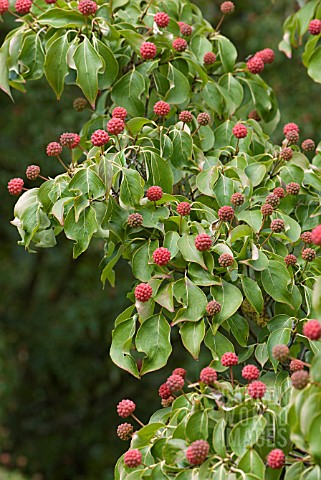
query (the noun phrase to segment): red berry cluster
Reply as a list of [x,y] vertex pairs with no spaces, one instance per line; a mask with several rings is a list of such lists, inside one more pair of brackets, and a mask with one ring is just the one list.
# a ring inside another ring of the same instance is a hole
[[127,110],[125,108],[121,107],[115,107],[112,112],[112,117],[115,118],[119,118],[124,121],[125,121],[127,114]]
[[221,4],[220,9],[223,14],[232,14],[234,12],[235,8],[235,6],[233,2],[229,1],[225,1]]
[[158,27],[163,28],[167,27],[169,23],[170,19],[168,15],[164,12],[159,12],[154,15],[154,20]]
[[228,222],[232,220],[234,217],[234,210],[232,207],[228,206],[222,206],[218,211],[218,216],[220,220]]
[[127,221],[128,225],[133,228],[138,228],[142,225],[143,221],[143,216],[138,213],[133,213],[129,215]]
[[284,257],[284,261],[286,264],[286,265],[290,266],[294,266],[297,262],[297,258],[296,256],[292,254],[289,254]]
[[286,187],[286,192],[287,194],[296,195],[298,194],[300,190],[300,186],[299,184],[294,182],[290,182]]
[[283,148],[280,153],[280,157],[284,160],[287,161],[291,160],[293,156],[293,152],[292,148],[288,147],[284,148]]
[[275,359],[280,362],[284,362],[288,359],[290,352],[288,346],[283,344],[277,344],[279,345],[275,345],[272,350],[272,354]]
[[276,207],[279,205],[280,201],[280,197],[274,194],[275,193],[271,193],[266,197],[265,202],[275,208]]
[[206,312],[211,316],[213,316],[221,311],[222,307],[222,305],[217,301],[213,300],[209,302],[206,307]]
[[0,15],[2,15],[8,11],[9,9],[9,4],[8,0],[0,0]]
[[303,330],[303,334],[308,338],[315,341],[319,340],[321,337],[321,326],[319,322],[317,320],[313,319],[314,320],[310,320],[304,325]]
[[208,234],[202,233],[198,235],[197,235],[195,239],[195,246],[197,250],[201,251],[205,251],[209,250],[212,246],[212,241],[211,237]]
[[284,135],[285,135],[291,131],[297,131],[295,132],[299,133],[299,129],[298,125],[292,122],[290,122],[283,127],[283,131]]
[[182,390],[182,387],[183,389],[185,383],[184,379],[181,375],[173,374],[170,376],[169,376],[166,382],[166,384],[170,392],[173,393]]
[[313,19],[315,20],[310,21],[308,29],[311,34],[314,35],[319,35],[321,32],[321,20],[317,19]]
[[321,225],[319,225],[313,229],[311,233],[312,238],[312,242],[316,245],[321,246]]
[[277,187],[273,190],[273,194],[280,198],[280,199],[284,197],[285,196],[285,192],[283,188],[281,187]]
[[191,123],[193,119],[191,112],[187,111],[182,111],[179,115],[179,120],[184,123]]
[[120,417],[125,418],[129,417],[135,410],[136,409],[136,405],[133,401],[126,399],[125,399],[118,403],[117,408],[117,412]]
[[155,114],[161,117],[163,117],[169,114],[170,110],[170,105],[166,102],[162,101],[160,101],[156,103],[153,108]]
[[226,352],[221,358],[221,362],[224,367],[229,367],[234,366],[238,364],[238,356],[233,352]]
[[86,16],[93,15],[96,13],[98,7],[96,3],[92,0],[81,0],[78,5],[78,9],[81,14]]
[[316,252],[314,249],[310,248],[306,248],[302,251],[301,256],[302,254],[302,259],[306,261],[307,262],[312,262],[316,257]]
[[172,43],[172,45],[173,49],[179,52],[181,52],[185,51],[188,45],[185,39],[181,38],[176,38]]
[[229,267],[233,264],[234,260],[233,256],[227,253],[225,253],[219,256],[218,262],[221,267],[225,267],[225,268]]
[[127,451],[124,456],[124,462],[127,467],[131,468],[135,468],[141,464],[142,460],[142,455],[139,449],[133,449]]
[[209,445],[207,441],[203,440],[197,440],[194,442],[187,448],[186,453],[186,458],[188,462],[192,465],[199,465],[203,463],[207,456],[209,452]]
[[117,429],[117,436],[122,440],[126,441],[131,439],[133,432],[133,427],[131,424],[127,423],[122,423],[124,424],[120,424]]
[[80,142],[80,137],[79,135],[74,133],[66,132],[61,135],[59,140],[61,145],[66,147],[70,149],[73,149],[77,147]]
[[309,382],[309,374],[307,371],[303,370],[298,370],[293,373],[291,377],[291,381],[294,388],[300,390],[305,388]]
[[216,56],[214,52],[208,52],[204,54],[203,61],[205,65],[211,65],[215,63],[216,61]]
[[200,381],[207,385],[212,386],[214,385],[217,380],[217,373],[213,368],[209,367],[206,367],[202,369],[200,373]]
[[117,135],[123,132],[125,128],[125,124],[123,120],[122,119],[117,117],[114,117],[110,119],[107,124],[107,130],[110,134]]
[[259,378],[260,374],[260,372],[258,368],[254,365],[252,365],[250,364],[243,367],[242,372],[242,374],[241,372],[243,378],[249,381],[257,380]]
[[183,22],[178,22],[180,29],[180,33],[184,36],[188,36],[192,35],[192,31],[193,31],[191,26]]
[[155,58],[155,57],[157,53],[157,49],[155,45],[153,43],[149,42],[143,42],[140,48],[140,54],[143,59],[148,60]]
[[260,57],[255,55],[247,61],[247,68],[251,73],[256,74],[261,73],[264,69],[264,61]]
[[315,142],[311,139],[307,139],[303,141],[301,145],[302,149],[306,151],[311,151],[315,150]]
[[27,167],[26,172],[26,177],[30,180],[35,180],[40,174],[40,167],[37,165],[31,165]]
[[191,205],[187,202],[182,202],[178,204],[176,209],[178,214],[181,216],[186,216],[190,214],[191,210]]
[[271,228],[272,232],[276,233],[280,233],[284,231],[285,229],[285,222],[281,219],[273,219],[271,223]]
[[150,186],[146,193],[146,197],[151,201],[157,201],[161,199],[163,195],[163,192],[161,187],[157,186]]
[[241,139],[246,137],[248,133],[247,127],[244,124],[238,123],[233,127],[232,132],[233,134],[236,138]]
[[248,385],[248,392],[251,398],[255,399],[259,399],[263,398],[266,392],[266,386],[263,382],[259,381],[254,381]]
[[237,192],[233,194],[232,193],[231,199],[231,203],[236,206],[239,206],[243,204],[245,200],[244,194]]
[[273,50],[269,48],[266,48],[256,53],[256,56],[262,59],[265,65],[266,64],[272,64],[275,58],[275,54]]
[[286,138],[287,139],[289,144],[294,144],[298,142],[299,138],[299,133],[297,131],[293,130],[288,132],[287,131]]
[[62,151],[62,147],[59,143],[55,142],[52,142],[47,145],[46,152],[48,156],[58,156],[60,155]]
[[8,182],[8,186],[7,187],[10,194],[15,196],[20,195],[23,189],[24,184],[24,180],[20,178],[13,178]]
[[267,459],[267,463],[270,468],[274,469],[278,469],[282,468],[285,464],[285,456],[284,452],[280,449],[274,449],[268,454]]
[[153,253],[153,259],[154,263],[160,266],[164,266],[168,264],[170,260],[171,256],[171,252],[166,248],[162,247],[158,247]]
[[136,287],[134,293],[136,299],[141,302],[146,302],[151,298],[153,293],[152,288],[149,284],[143,283],[136,285]]
[[261,206],[261,212],[264,216],[268,216],[272,215],[273,211],[274,211],[273,206],[268,203],[266,203]]
[[312,244],[313,243],[313,239],[312,232],[306,231],[308,232],[303,232],[301,235],[301,239],[304,243],[308,244]]
[[91,140],[92,144],[97,147],[106,145],[109,142],[110,138],[107,132],[103,130],[99,129],[92,133]]
[[197,117],[197,121],[199,125],[205,126],[209,124],[211,119],[209,114],[206,112],[202,112],[204,113],[200,113]]
[[17,0],[15,4],[15,9],[18,13],[23,14],[28,14],[30,11],[33,3],[32,0]]

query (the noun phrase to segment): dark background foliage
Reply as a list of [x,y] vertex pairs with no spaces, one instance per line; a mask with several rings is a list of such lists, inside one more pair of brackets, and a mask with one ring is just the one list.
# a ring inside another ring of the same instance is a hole
[[[131,285],[129,270],[124,262],[117,270],[117,287],[103,290],[100,282],[98,265],[103,255],[103,245],[96,240],[89,251],[76,261],[72,260],[71,245],[60,238],[59,248],[30,255],[17,245],[17,233],[10,225],[14,200],[7,195],[6,182],[14,176],[22,176],[27,165],[33,163],[40,164],[43,175],[53,175],[60,167],[44,154],[46,144],[56,139],[64,131],[77,131],[90,115],[88,111],[77,113],[72,108],[73,100],[80,94],[77,89],[67,88],[60,102],[56,102],[53,92],[44,81],[29,84],[27,94],[15,93],[15,103],[0,93],[0,206],[1,212],[0,287],[1,291],[0,318],[1,329],[0,350],[0,461],[12,468],[19,467],[35,480],[111,479],[113,465],[126,446],[116,437],[115,428],[120,420],[115,413],[116,403],[123,398],[132,398],[138,403],[138,414],[144,421],[159,405],[157,388],[173,366],[190,364],[191,370],[200,368],[184,353],[177,353],[166,368],[139,381],[121,371],[110,362],[108,351],[113,320],[126,304],[126,294]],[[303,138],[312,137],[318,143],[317,133],[319,129],[318,102],[321,87],[308,78],[301,62],[299,52],[295,52],[293,60],[286,59],[283,54],[277,53],[275,63],[264,72],[263,77],[276,90],[282,114],[281,125],[292,120],[300,125]],[[292,12],[295,4],[292,0],[274,3],[263,0],[239,0],[235,14],[223,23],[222,32],[235,43],[241,60],[267,46],[277,51],[277,44],[281,40],[283,19]],[[208,19],[215,25],[219,19],[219,2],[198,0],[199,5]],[[0,39],[14,26],[11,17],[5,16],[5,23],[0,24]],[[281,140],[281,127],[274,135],[275,142]],[[201,357],[201,367],[207,360]],[[10,452],[10,459],[2,453]]]

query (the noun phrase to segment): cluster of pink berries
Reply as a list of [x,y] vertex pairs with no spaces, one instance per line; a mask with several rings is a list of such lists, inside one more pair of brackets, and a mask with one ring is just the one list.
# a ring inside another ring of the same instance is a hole
[[247,61],[247,68],[251,73],[256,74],[261,73],[264,69],[266,64],[272,64],[275,58],[275,54],[273,50],[269,48],[265,48],[257,53]]

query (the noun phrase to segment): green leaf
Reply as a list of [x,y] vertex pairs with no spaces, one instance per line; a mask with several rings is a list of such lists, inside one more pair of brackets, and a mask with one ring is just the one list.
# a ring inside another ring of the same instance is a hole
[[97,39],[95,39],[95,45],[100,56],[104,63],[104,71],[98,75],[98,85],[100,90],[104,90],[109,88],[112,86],[118,75],[119,70],[119,66],[117,61],[111,49],[104,43]]
[[134,136],[138,134],[141,131],[142,127],[146,125],[146,124],[150,124],[154,123],[150,120],[146,118],[142,117],[137,117],[132,119],[127,122],[127,126],[129,130]]
[[113,102],[117,105],[122,105],[128,112],[130,116],[137,117],[143,117],[145,112],[145,107],[144,103],[140,99],[140,97],[143,92],[145,88],[145,83],[143,77],[137,70],[133,69],[125,75],[121,77],[113,87],[111,95]]
[[147,173],[147,180],[150,185],[156,185],[162,187],[163,191],[167,193],[172,194],[173,186],[173,173],[171,168],[168,162],[161,158],[158,154],[153,151],[147,151],[142,153],[145,158]]
[[77,172],[71,180],[69,184],[69,190],[85,195],[89,198],[96,199],[104,196],[106,191],[104,185],[102,181],[94,171],[89,168],[84,168]]
[[141,281],[146,282],[151,278],[152,272],[154,268],[154,265],[149,264],[150,257],[152,252],[156,247],[156,242],[144,242],[142,246],[137,249],[134,253],[132,259],[132,267],[133,275]]
[[20,64],[23,64],[26,68],[22,76],[26,79],[30,79],[35,80],[41,78],[43,74],[44,68],[44,62],[45,58],[42,43],[40,36],[36,34],[32,34],[25,37],[19,56],[19,60]]
[[44,25],[49,26],[55,28],[77,28],[85,26],[85,20],[84,16],[80,13],[74,10],[70,10],[62,9],[54,7],[42,14],[38,17],[37,21],[40,25]]
[[173,290],[173,283],[169,283],[158,290],[157,295],[153,297],[156,303],[157,303],[166,309],[171,312],[175,311],[174,307]]
[[95,108],[95,103],[98,92],[98,71],[103,68],[103,63],[100,56],[93,47],[87,38],[85,36],[82,41],[77,47],[73,56],[77,72],[76,84],[79,86],[90,103],[93,109]]
[[9,43],[5,42],[0,50],[0,89],[4,92],[13,100],[12,97],[10,89],[9,80],[9,71],[7,65],[7,61],[9,54]]
[[185,75],[182,73],[171,64],[168,64],[168,71],[167,78],[169,82],[170,86],[170,90],[166,93],[165,101],[171,104],[180,104],[184,102],[189,98],[190,92],[190,88],[189,83]]
[[64,89],[64,82],[68,72],[67,58],[67,54],[69,47],[68,36],[68,32],[55,40],[50,46],[47,52],[44,65],[44,69],[47,80],[50,85],[54,91],[56,95],[58,100],[59,100]]
[[101,283],[102,281],[104,287],[105,285],[106,280],[108,280],[111,286],[115,288],[115,272],[113,268],[121,257],[123,250],[124,249],[120,248],[116,254],[107,264],[104,268],[101,275]]
[[233,72],[235,62],[237,57],[237,53],[236,49],[229,39],[221,35],[215,35],[214,40],[218,42],[218,47],[220,60],[223,66],[224,72]]
[[230,445],[233,451],[236,455],[241,456],[245,454],[248,448],[254,446],[257,442],[260,436],[263,432],[267,423],[266,419],[262,415],[258,415],[254,417],[247,418],[241,421],[234,426],[229,436]]
[[249,225],[253,230],[256,234],[260,230],[263,218],[262,214],[260,210],[247,210],[240,212],[238,215],[238,219],[239,221],[243,221]]
[[172,325],[176,324],[180,322],[187,321],[195,322],[202,318],[205,312],[205,309],[208,302],[206,296],[201,289],[194,284],[189,278],[185,277],[174,284],[174,294],[176,298],[184,307],[178,310]]
[[196,249],[194,241],[195,241],[195,237],[191,235],[183,235],[178,241],[178,246],[181,253],[184,259],[188,262],[193,262],[198,264],[202,266],[206,270],[208,270],[205,264],[203,256],[201,252]]
[[226,454],[226,445],[225,436],[226,422],[225,418],[220,418],[216,423],[213,432],[213,444],[214,450],[217,454],[223,458],[225,458]]
[[260,343],[262,344],[258,344],[255,351],[255,356],[257,360],[261,365],[262,369],[267,361],[268,361],[269,357],[269,356],[266,343]]
[[136,322],[134,318],[133,318],[120,322],[113,331],[112,336],[112,341],[110,351],[110,355],[113,362],[119,367],[125,370],[130,373],[135,377],[139,378],[139,374],[136,362],[130,353],[132,341],[132,339],[135,333],[136,326]]
[[215,334],[210,327],[207,332],[204,340],[205,344],[211,351],[214,361],[212,365],[218,371],[223,371],[227,368],[222,366],[220,360],[223,354],[227,352],[234,352],[234,347],[232,343],[223,335],[218,331]]
[[163,315],[159,314],[151,317],[143,322],[136,335],[135,344],[138,352],[142,352],[147,355],[143,358],[142,366],[140,370],[140,375],[143,375],[149,372],[157,370],[163,367],[167,362],[172,350],[170,339],[170,332],[171,330],[169,324]]
[[177,168],[184,168],[188,166],[191,160],[192,155],[193,143],[191,136],[187,132],[180,130],[175,129],[172,133],[171,136],[173,147],[173,152],[171,157],[171,161],[173,165]]
[[76,258],[88,248],[91,239],[93,235],[96,231],[98,227],[95,212],[93,208],[90,207],[82,211],[77,222],[75,218],[75,212],[74,207],[70,210],[66,218],[64,226],[65,233],[68,238],[76,242],[74,246],[73,253],[73,257]]
[[231,196],[234,192],[234,184],[233,180],[226,176],[222,175],[215,184],[213,191],[217,201],[220,207],[225,205],[229,205]]
[[215,325],[219,325],[229,318],[237,311],[241,304],[243,300],[243,296],[240,290],[234,285],[223,280],[222,283],[222,287],[216,286],[211,287],[211,296],[223,306],[219,314],[215,315],[214,320]]
[[122,179],[120,189],[120,198],[121,204],[133,207],[139,205],[141,199],[144,195],[144,191],[143,188],[144,182],[142,178],[136,170],[123,168],[122,171]]
[[254,449],[249,449],[245,454],[239,461],[238,466],[244,473],[249,474],[254,474],[257,478],[261,480],[265,480],[265,466],[263,461],[259,455]]
[[261,272],[261,278],[263,286],[266,291],[272,298],[278,302],[287,304],[290,308],[294,309],[289,299],[289,292],[287,288],[291,281],[290,275],[287,269],[284,265],[279,262],[274,260],[269,260],[269,267]]
[[205,325],[204,320],[201,320],[197,322],[187,322],[183,324],[179,331],[184,347],[190,352],[194,359],[198,360],[199,355],[200,351],[200,347],[205,335]]
[[317,276],[313,289],[313,294],[312,299],[313,309],[314,309],[317,316],[318,316],[319,320],[321,320],[321,276],[319,276],[318,278]]
[[241,277],[242,286],[244,293],[246,297],[249,302],[258,313],[262,312],[264,306],[264,302],[262,293],[260,288],[256,282],[250,278],[243,275]]
[[199,173],[196,177],[196,185],[200,192],[206,195],[213,197],[215,197],[214,191],[213,188],[215,184],[219,177],[218,169],[216,166],[209,169],[211,170],[206,170]]
[[197,440],[204,439],[208,437],[208,416],[206,411],[197,411],[190,416],[186,425],[186,437],[192,442]]

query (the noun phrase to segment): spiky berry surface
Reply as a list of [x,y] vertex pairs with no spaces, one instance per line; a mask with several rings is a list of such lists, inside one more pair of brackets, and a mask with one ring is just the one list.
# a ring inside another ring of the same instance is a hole
[[292,372],[293,372],[305,369],[304,368],[304,364],[301,360],[297,359],[295,359],[290,362],[290,366],[289,367]]
[[74,142],[74,133],[66,132],[61,135],[59,140],[61,145],[70,148],[72,148],[72,146]]
[[232,14],[234,12],[235,8],[235,6],[233,2],[229,1],[226,1],[221,4],[220,9],[223,14]]
[[115,117],[114,117],[110,119],[107,124],[107,130],[110,134],[117,135],[123,132],[125,128],[125,124],[123,120],[119,118]]
[[182,122],[187,123],[191,123],[193,119],[192,113],[186,110],[184,111],[182,111],[179,115],[179,120]]
[[302,142],[301,147],[304,151],[313,151],[315,148],[315,142],[311,139],[307,139]]
[[283,160],[287,161],[291,160],[293,156],[293,152],[292,148],[288,147],[284,148],[280,151],[280,156]]
[[308,232],[303,232],[301,235],[301,239],[304,243],[308,244],[312,244],[313,242],[313,237],[312,232],[306,231]]
[[310,320],[304,325],[303,330],[303,334],[308,338],[315,341],[320,339],[321,337],[321,326],[318,320],[312,319],[314,320]]
[[129,468],[135,468],[141,464],[142,460],[142,456],[141,452],[137,449],[131,449],[133,450],[128,450],[124,455],[124,464]]
[[221,358],[221,362],[224,367],[229,367],[234,366],[238,364],[238,356],[233,352],[226,352]]
[[104,130],[99,129],[92,133],[91,140],[92,144],[97,147],[106,145],[110,139],[108,133]]
[[313,229],[311,233],[312,237],[312,242],[316,245],[317,245],[321,246],[321,225],[319,225]]
[[212,241],[211,237],[207,234],[206,233],[202,233],[198,235],[197,235],[194,242],[195,244],[196,249],[200,251],[206,251],[210,249],[212,245]]
[[171,396],[167,399],[162,399],[161,401],[161,405],[165,408],[171,406],[171,405],[175,399],[175,397]]
[[180,216],[186,216],[190,214],[191,210],[191,205],[187,202],[182,202],[178,204],[176,208],[177,212]]
[[310,21],[308,29],[311,34],[314,35],[319,35],[321,32],[321,22],[319,19],[315,19]]
[[78,9],[81,14],[85,16],[94,15],[96,12],[98,7],[96,3],[92,0],[81,0],[78,5]]
[[203,463],[207,456],[209,452],[209,445],[207,441],[203,440],[197,440],[194,442],[187,448],[186,453],[186,458],[188,462],[192,465],[199,465]]
[[185,384],[184,378],[179,375],[173,374],[170,376],[169,376],[166,382],[166,384],[170,391],[172,393],[176,392],[180,390],[184,387],[184,382]]
[[9,9],[9,4],[8,0],[0,0],[0,15],[2,15],[8,11]]
[[300,390],[306,387],[309,382],[309,374],[307,371],[303,370],[298,370],[293,373],[291,377],[291,381],[294,388]]
[[256,399],[258,399],[263,398],[266,392],[266,386],[263,382],[259,381],[254,381],[248,385],[248,392],[251,398]]
[[40,172],[40,167],[37,165],[31,165],[27,167],[26,172],[26,176],[29,180],[33,180],[37,178],[39,176]]
[[206,112],[201,112],[197,117],[197,121],[199,125],[205,126],[209,124],[211,119],[209,114]]
[[269,48],[266,48],[256,53],[256,57],[257,56],[263,60],[264,64],[272,64],[275,58],[275,54],[273,50]]
[[86,99],[82,97],[78,97],[80,98],[76,98],[73,103],[73,107],[77,112],[81,112],[87,107],[88,103]]
[[184,368],[178,367],[174,369],[172,373],[174,375],[178,375],[182,377],[183,378],[185,378],[187,372]]
[[238,123],[233,127],[232,132],[233,134],[236,138],[241,139],[246,137],[248,133],[247,127],[244,124]]
[[115,107],[112,112],[112,117],[115,118],[119,118],[124,121],[126,118],[127,114],[127,110],[125,108],[121,107]]
[[141,283],[136,286],[134,293],[136,299],[141,302],[147,302],[151,297],[153,293],[152,288],[149,284],[145,283]]
[[8,190],[11,195],[20,195],[23,189],[24,183],[23,179],[19,178],[14,178],[9,181],[7,186]]
[[48,156],[56,156],[60,155],[62,151],[62,147],[59,143],[55,142],[52,142],[48,144],[46,148],[46,152]]
[[117,428],[117,436],[122,440],[126,441],[131,439],[133,433],[133,429],[134,430],[132,425],[128,423],[122,423],[124,424],[120,424]]
[[161,199],[163,195],[163,192],[161,187],[157,186],[150,186],[146,193],[146,197],[151,201],[157,201]]
[[160,397],[163,399],[167,399],[171,397],[171,391],[168,386],[167,383],[162,383],[164,384],[160,385],[158,392]]
[[284,197],[285,196],[285,192],[283,188],[281,187],[277,187],[273,190],[273,194],[279,197],[280,199]]
[[211,65],[215,63],[216,61],[216,56],[214,52],[207,52],[204,54],[203,61],[205,65]]
[[264,69],[264,64],[263,60],[259,57],[258,56],[254,56],[248,60],[246,64],[249,71],[250,72],[254,74],[258,74],[262,72]]
[[298,125],[292,122],[290,122],[283,127],[283,132],[285,136],[288,132],[295,130],[293,131],[297,131],[297,133],[299,133],[299,129]]
[[225,268],[230,266],[233,264],[234,260],[233,256],[227,253],[225,253],[219,256],[218,262],[221,267],[225,267]]
[[261,206],[261,212],[264,216],[268,216],[272,215],[273,211],[274,211],[273,206],[268,203],[266,203]]
[[179,22],[180,31],[183,36],[189,36],[192,34],[192,30],[193,31],[191,26],[183,22]]
[[280,202],[280,200],[279,196],[278,196],[273,193],[271,193],[266,197],[265,202],[266,203],[270,204],[274,208],[278,206]]
[[294,182],[290,182],[287,186],[286,184],[286,190],[287,194],[297,195],[298,194],[300,189],[300,185],[299,184]]
[[260,122],[261,120],[261,118],[258,112],[256,111],[258,110],[253,110],[248,114],[248,118],[251,119],[256,120],[254,121]]
[[297,258],[296,256],[292,254],[289,254],[284,257],[284,261],[286,264],[286,265],[290,266],[294,266],[297,262]]
[[136,407],[135,403],[131,400],[127,399],[123,399],[125,400],[120,401],[117,406],[117,412],[119,416],[123,418],[127,418],[129,416],[135,411]]
[[218,216],[220,220],[225,221],[231,221],[234,217],[234,209],[230,206],[222,206],[218,211]]
[[316,252],[314,249],[310,248],[306,248],[302,251],[301,256],[302,254],[302,259],[308,262],[309,262],[313,261],[316,257]]
[[221,305],[218,301],[214,300],[211,301],[207,303],[206,309],[207,313],[211,316],[213,316],[221,311],[222,306]]
[[209,367],[206,367],[202,369],[200,373],[200,381],[207,385],[212,386],[214,385],[217,380],[217,373],[213,368]]
[[127,221],[128,225],[133,228],[137,228],[141,226],[143,222],[143,218],[141,214],[137,213],[133,213],[129,215]]
[[275,345],[272,350],[272,354],[273,356],[277,361],[284,362],[288,359],[289,355],[289,349],[287,345],[281,344],[277,344],[279,345]]
[[281,219],[273,219],[271,223],[271,230],[275,233],[280,233],[284,231],[285,229],[285,222]]
[[171,252],[166,248],[162,247],[158,247],[153,253],[153,259],[154,263],[160,266],[163,266],[168,264],[170,260],[171,256]]
[[32,0],[17,0],[15,4],[15,9],[18,13],[22,14],[26,14],[29,13],[32,6]]
[[288,132],[287,131],[286,138],[287,139],[289,144],[296,144],[298,142],[299,138],[299,133],[297,131],[293,130]]
[[71,146],[72,149],[76,148],[79,144],[81,139],[79,135],[74,133],[73,136],[74,136],[74,140]]
[[260,374],[260,372],[258,368],[254,365],[247,365],[243,367],[242,372],[242,377],[247,380],[250,381],[256,380],[259,378]]
[[164,12],[157,12],[154,16],[154,20],[158,27],[163,28],[167,27],[169,23],[170,19],[168,15]]
[[153,43],[149,42],[143,42],[140,48],[140,54],[143,59],[148,60],[155,58],[155,57],[157,53],[157,49],[155,45]]
[[233,194],[232,193],[231,199],[231,203],[236,206],[239,206],[243,204],[245,200],[244,194],[237,192]]
[[170,110],[170,106],[167,102],[161,101],[160,101],[156,103],[153,108],[154,112],[157,116],[163,117],[169,114]]
[[181,52],[185,51],[188,45],[185,39],[181,38],[177,38],[172,42],[172,46],[176,51]]
[[274,469],[278,469],[282,468],[285,464],[285,456],[284,452],[280,449],[274,449],[268,454],[267,459],[267,463],[270,468]]

